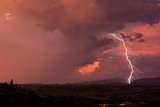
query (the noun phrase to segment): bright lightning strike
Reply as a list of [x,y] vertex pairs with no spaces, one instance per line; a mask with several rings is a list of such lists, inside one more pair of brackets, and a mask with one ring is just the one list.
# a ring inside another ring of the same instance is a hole
[[125,50],[125,57],[127,62],[128,62],[130,70],[131,70],[130,73],[130,74],[127,81],[128,81],[129,85],[131,83],[133,76],[133,75],[135,72],[134,67],[129,57],[129,51],[124,40],[123,39],[119,37],[114,34],[112,34],[112,38],[113,37],[121,42],[122,42],[123,47]]

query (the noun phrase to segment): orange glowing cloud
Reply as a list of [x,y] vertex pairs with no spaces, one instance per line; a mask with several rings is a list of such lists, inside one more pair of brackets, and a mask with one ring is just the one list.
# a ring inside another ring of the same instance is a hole
[[146,42],[140,43],[133,43],[131,44],[132,48],[132,52],[133,51],[135,55],[159,55],[160,53],[159,49],[160,43],[160,23],[158,23],[151,25],[147,24],[143,24],[138,26],[133,27],[131,30],[131,32],[138,32],[143,34],[145,41]]
[[155,38],[159,37],[160,31],[160,23],[158,23],[151,25],[147,24],[143,24],[135,27],[133,27],[132,32],[138,32],[142,33],[145,37],[146,38],[151,38],[155,37]]
[[[151,25],[143,23],[138,23],[136,24],[132,24],[128,25],[128,26],[126,29],[122,30],[122,32],[126,32],[131,34],[138,33],[136,32],[143,34],[143,37],[145,41],[143,42],[131,42],[127,43],[127,46],[132,53],[132,55],[137,56],[143,56],[147,55],[149,56],[154,55],[152,56],[156,55],[154,56],[160,55],[160,49],[159,51],[160,41],[160,23],[158,23]],[[113,47],[109,50],[104,50],[103,54],[105,54],[112,51],[112,52],[119,53],[121,55],[125,54],[124,53],[124,50],[121,44],[119,46],[115,47]]]
[[100,67],[99,64],[100,66],[100,62],[99,61],[95,61],[93,64],[89,64],[79,68],[78,72],[79,72],[83,75],[89,74],[93,72],[98,68]]

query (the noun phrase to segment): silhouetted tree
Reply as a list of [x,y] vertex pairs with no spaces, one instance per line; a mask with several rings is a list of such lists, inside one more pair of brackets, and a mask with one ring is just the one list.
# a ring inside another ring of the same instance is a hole
[[14,83],[12,78],[9,83],[9,85],[14,86]]

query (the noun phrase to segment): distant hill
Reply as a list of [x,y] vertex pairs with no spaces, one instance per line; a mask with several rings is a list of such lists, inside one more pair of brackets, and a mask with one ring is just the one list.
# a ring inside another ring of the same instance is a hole
[[100,85],[104,84],[111,85],[122,85],[127,83],[126,80],[127,79],[121,78],[115,78],[111,79],[99,80],[91,81],[87,81],[75,83],[73,84],[86,85],[94,85],[92,84],[96,85]]
[[[126,85],[127,83],[126,79],[122,78],[115,78],[111,79],[100,80],[92,81],[87,81],[75,83],[73,84],[84,85],[104,85],[102,84],[111,85]],[[156,86],[160,86],[160,77],[155,77],[157,78],[143,78],[134,80],[131,84],[132,85],[147,85]]]
[[157,78],[143,78],[135,80],[130,84],[134,85],[147,85],[156,86],[160,86],[160,77],[155,77]]
[[[110,79],[98,80],[93,81],[89,81],[79,82],[73,83],[57,84],[39,84],[41,83],[37,84],[35,83],[25,84],[21,84],[22,87],[23,85],[26,86],[26,85],[31,87],[34,86],[43,86],[47,85],[50,86],[48,85],[53,86],[59,86],[74,85],[127,85],[128,83],[127,84],[127,79],[125,78],[114,78]],[[160,77],[155,77],[157,78],[145,78],[137,79],[130,83],[132,84],[129,85],[143,85],[141,86],[145,85],[158,86],[160,86]]]

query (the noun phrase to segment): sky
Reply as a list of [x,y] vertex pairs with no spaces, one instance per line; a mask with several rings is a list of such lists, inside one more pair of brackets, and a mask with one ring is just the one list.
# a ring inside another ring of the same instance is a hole
[[[0,82],[7,81],[13,79],[18,83],[57,83],[76,82],[83,81],[100,80],[114,78],[128,78],[130,71],[125,58],[125,51],[121,42],[111,36],[113,33],[122,39],[121,33],[130,38],[125,39],[126,46],[129,50],[129,57],[135,68],[136,73],[134,73],[132,80],[139,78],[160,77],[160,1],[158,0],[0,0]],[[137,34],[141,34],[144,41],[140,42],[136,40],[130,40]],[[131,37],[127,35],[132,35]]]

